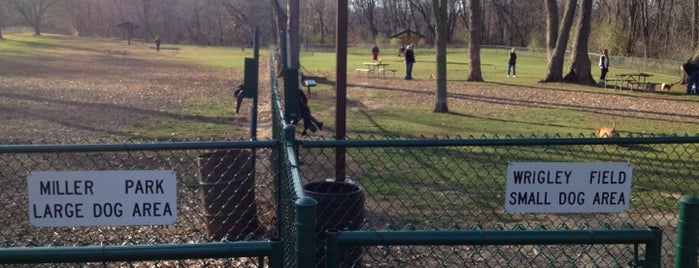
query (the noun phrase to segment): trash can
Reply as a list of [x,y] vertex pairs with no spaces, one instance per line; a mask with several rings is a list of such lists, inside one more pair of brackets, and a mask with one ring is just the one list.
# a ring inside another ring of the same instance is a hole
[[257,231],[258,223],[255,199],[255,184],[254,159],[251,152],[247,150],[232,150],[217,151],[199,156],[198,161],[200,172],[200,184],[203,195],[204,211],[208,237],[214,241],[219,241],[227,235],[236,240],[242,240],[248,235]]
[[[330,229],[348,230],[359,230],[364,220],[364,213],[365,193],[362,187],[356,184],[343,182],[331,181],[322,181],[318,182],[312,182],[304,185],[304,193],[317,201],[316,220],[316,245],[317,267],[324,267],[325,263],[325,251],[326,231]],[[361,267],[361,247],[351,248],[347,255],[346,261],[353,263],[353,267]]]

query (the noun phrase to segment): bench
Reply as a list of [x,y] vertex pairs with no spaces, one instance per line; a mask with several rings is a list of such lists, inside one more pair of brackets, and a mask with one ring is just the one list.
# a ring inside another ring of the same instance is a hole
[[129,54],[129,51],[127,50],[108,50],[108,53],[111,55],[116,55],[125,56]]
[[606,90],[611,84],[615,84],[614,85],[615,90],[618,85],[619,81],[618,79],[604,79],[606,80],[601,80],[601,82]]
[[368,77],[371,72],[372,74],[372,70],[368,69],[355,69],[356,73],[366,73],[367,77]]
[[628,83],[631,85],[631,89],[637,89],[643,91],[643,90],[653,92],[659,84],[660,83],[646,82],[637,82],[633,81]]
[[395,76],[397,71],[397,69],[384,69],[380,70],[380,73],[385,77],[386,72],[391,72],[393,76]]
[[645,83],[645,90],[648,91],[655,91],[657,86],[661,84],[658,83],[648,82],[649,83]]

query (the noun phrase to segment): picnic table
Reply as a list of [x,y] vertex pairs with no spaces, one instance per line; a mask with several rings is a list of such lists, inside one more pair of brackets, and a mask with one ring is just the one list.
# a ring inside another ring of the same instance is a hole
[[615,89],[617,88],[622,89],[625,84],[631,90],[635,89],[640,90],[654,91],[657,83],[648,82],[647,78],[654,75],[646,73],[639,72],[637,73],[628,73],[614,74],[616,78]]
[[380,61],[376,62],[366,62],[362,63],[368,68],[360,69],[356,69],[356,71],[361,72],[366,72],[367,74],[368,75],[373,74],[377,76],[381,76],[385,77],[386,72],[392,72],[395,76],[395,72],[398,70],[392,69],[387,69],[386,67],[390,65],[390,63],[384,63]]

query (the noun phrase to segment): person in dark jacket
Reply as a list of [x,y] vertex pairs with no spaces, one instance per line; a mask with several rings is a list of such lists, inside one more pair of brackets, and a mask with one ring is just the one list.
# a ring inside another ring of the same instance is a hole
[[372,59],[375,61],[378,60],[379,51],[380,51],[378,46],[376,45],[378,44],[374,44],[374,45],[371,50],[372,55]]
[[689,61],[688,62],[682,65],[683,70],[685,71],[688,76],[687,85],[687,93],[690,94],[698,94],[697,91],[697,87],[699,87],[699,66],[695,65]]
[[406,80],[410,80],[413,79],[412,74],[412,72],[413,66],[415,62],[415,58],[413,49],[413,45],[409,45],[406,47],[405,56],[405,65],[406,63],[405,78]]
[[[302,136],[308,135],[307,131],[310,130],[314,133],[318,130],[322,131],[324,123],[320,121],[315,118],[311,113],[310,108],[308,105],[308,101],[307,97],[301,89],[299,92],[300,101],[299,106],[300,104],[300,119],[303,120],[304,128],[302,132]],[[299,121],[295,120],[291,123],[295,125]]]
[[516,77],[516,63],[517,57],[514,46],[510,51],[509,56],[508,66],[507,73],[507,77],[510,77],[510,73],[512,73],[513,77]]
[[156,46],[156,51],[159,51],[160,49],[161,44],[161,40],[159,36],[156,36],[155,40],[154,38],[154,42]]

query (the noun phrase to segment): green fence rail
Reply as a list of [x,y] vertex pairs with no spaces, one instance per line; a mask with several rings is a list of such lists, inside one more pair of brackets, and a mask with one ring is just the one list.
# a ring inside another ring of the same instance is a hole
[[[660,229],[651,227],[646,229],[628,230],[592,230],[528,231],[524,230],[510,231],[386,231],[379,232],[375,231],[344,231],[332,230],[327,232],[327,252],[326,267],[348,267],[352,260],[343,260],[343,253],[350,251],[352,247],[361,246],[388,246],[411,245],[470,245],[474,246],[495,245],[557,245],[580,244],[645,244],[645,259],[635,259],[627,262],[634,267],[661,267],[660,257],[661,253],[662,233]],[[486,267],[500,267],[501,263],[486,263],[481,264]],[[553,264],[547,260],[542,264],[549,267]],[[535,262],[529,262],[529,266],[537,266]]]
[[[244,241],[240,242],[225,242],[194,244],[133,245],[105,246],[52,247],[23,247],[0,249],[0,264],[25,264],[58,263],[109,262],[130,262],[137,261],[170,260],[254,257],[259,258],[268,257],[269,267],[282,268],[282,250],[280,241]],[[264,264],[263,259],[259,262]]]

